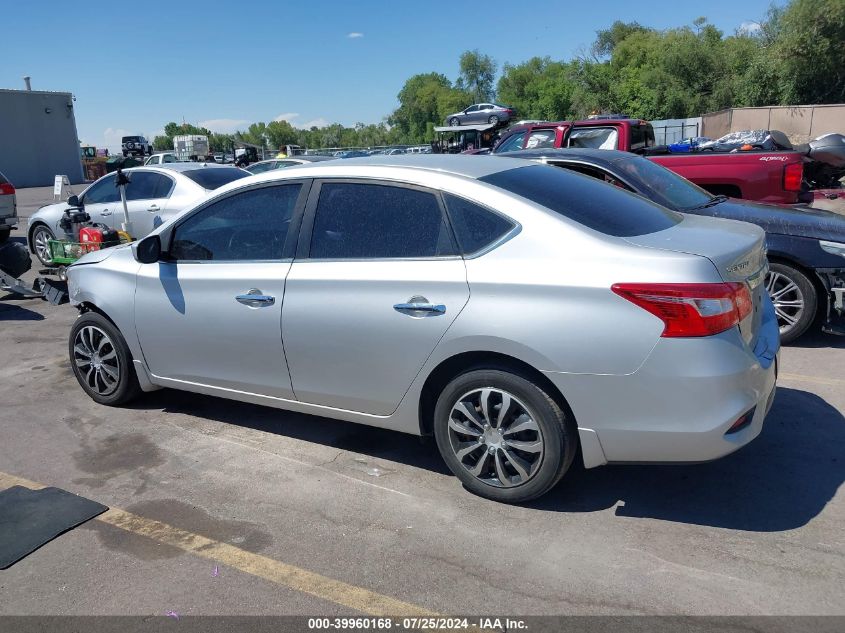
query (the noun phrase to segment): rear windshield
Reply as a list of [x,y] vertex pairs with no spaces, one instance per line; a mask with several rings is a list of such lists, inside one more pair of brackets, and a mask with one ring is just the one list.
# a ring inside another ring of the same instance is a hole
[[9,182],[7,180],[2,173],[1,171],[0,173],[0,184],[5,184]]
[[668,169],[643,157],[631,159],[620,159],[616,164],[620,174],[640,183],[639,191],[657,203],[679,211],[692,210],[710,202],[714,198],[711,194],[693,183]]
[[614,186],[580,174],[547,166],[538,165],[517,168],[488,175],[480,180],[523,197],[582,225],[609,236],[624,237],[648,234],[667,229],[679,223],[683,216]]
[[140,142],[141,137],[137,136],[126,136],[128,137],[123,137],[122,142]]
[[251,174],[237,168],[201,168],[194,170],[181,172],[186,176],[205,189],[210,190],[216,189],[230,182],[249,176]]

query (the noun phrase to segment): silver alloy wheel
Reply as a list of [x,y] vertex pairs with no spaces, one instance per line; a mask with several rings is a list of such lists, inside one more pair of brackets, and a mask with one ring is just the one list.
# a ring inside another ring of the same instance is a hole
[[498,124],[500,120],[498,116],[493,115],[489,117],[488,122],[490,124]]
[[460,126],[460,121],[457,117],[453,117],[450,121],[450,125],[453,127],[458,126]]
[[448,423],[450,444],[455,456],[464,468],[479,480],[491,486],[507,488],[526,483],[536,474],[542,462],[544,451],[544,443],[542,433],[536,421],[525,405],[510,393],[493,387],[487,387],[472,391],[460,397],[452,407]]
[[73,360],[79,370],[83,375],[88,387],[100,396],[108,396],[116,390],[120,381],[120,369],[115,346],[107,334],[98,327],[90,325],[82,328],[78,331],[74,339]]
[[41,226],[36,228],[33,233],[33,244],[36,254],[43,263],[48,264],[52,261],[52,258],[49,246],[49,240],[54,238],[51,233],[46,227]]
[[799,286],[789,277],[779,272],[769,271],[766,280],[766,287],[774,306],[781,335],[787,332],[801,321],[805,308],[805,298]]

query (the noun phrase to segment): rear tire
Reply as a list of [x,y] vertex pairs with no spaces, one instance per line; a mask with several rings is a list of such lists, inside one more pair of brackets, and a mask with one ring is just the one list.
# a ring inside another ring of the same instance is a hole
[[455,126],[459,126],[461,125],[460,121],[457,117],[453,117],[449,122],[450,126],[455,127]]
[[558,404],[545,390],[525,377],[506,370],[492,368],[471,370],[454,378],[441,392],[434,411],[434,431],[440,453],[450,469],[470,491],[480,496],[504,503],[520,503],[539,497],[554,487],[567,471],[577,451],[577,429]]
[[813,323],[817,314],[818,300],[816,289],[812,282],[802,271],[789,265],[772,262],[766,280],[766,286],[774,304],[779,326],[781,343],[787,344],[792,342],[804,334]]
[[488,118],[488,123],[493,125],[498,124],[500,120],[498,116],[494,115],[493,115]]
[[132,356],[124,338],[116,326],[98,312],[86,312],[77,319],[71,329],[68,346],[70,362],[73,372],[84,391],[96,402],[109,406],[117,406],[130,401],[142,393],[134,368]]

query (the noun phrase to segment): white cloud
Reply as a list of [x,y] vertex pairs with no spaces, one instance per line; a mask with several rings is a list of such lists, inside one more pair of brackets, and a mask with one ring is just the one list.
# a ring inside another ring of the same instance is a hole
[[294,121],[295,119],[299,117],[299,113],[291,112],[283,113],[276,116],[273,120],[278,122],[282,121],[286,121],[290,123]]
[[120,151],[123,136],[133,135],[133,133],[125,129],[119,128],[112,128],[110,127],[104,130],[102,138],[103,139],[102,144],[98,143],[94,143],[95,146],[108,148],[112,152]]
[[761,29],[760,23],[751,21],[743,21],[737,29],[740,34],[753,35]]
[[199,127],[204,127],[216,133],[232,133],[249,125],[252,121],[237,119],[224,119],[212,119],[198,122]]
[[352,32],[348,33],[347,38],[352,39],[363,38],[364,36],[365,35],[361,32]]
[[303,129],[309,129],[313,127],[324,128],[322,127],[326,127],[331,123],[323,117],[319,117],[315,119],[296,126]]

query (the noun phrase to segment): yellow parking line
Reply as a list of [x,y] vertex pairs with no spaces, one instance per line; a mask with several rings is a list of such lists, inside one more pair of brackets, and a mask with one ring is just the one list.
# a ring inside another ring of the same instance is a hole
[[[264,556],[178,528],[116,508],[112,508],[95,519],[118,528],[214,561],[285,587],[299,591],[374,616],[436,616],[437,614],[415,605],[328,577]],[[0,490],[16,485],[34,489],[42,489],[45,485],[12,475],[0,472]]]
[[808,382],[820,384],[837,386],[841,385],[845,385],[845,379],[827,378],[788,373],[780,372],[777,379],[789,380],[801,382]]

